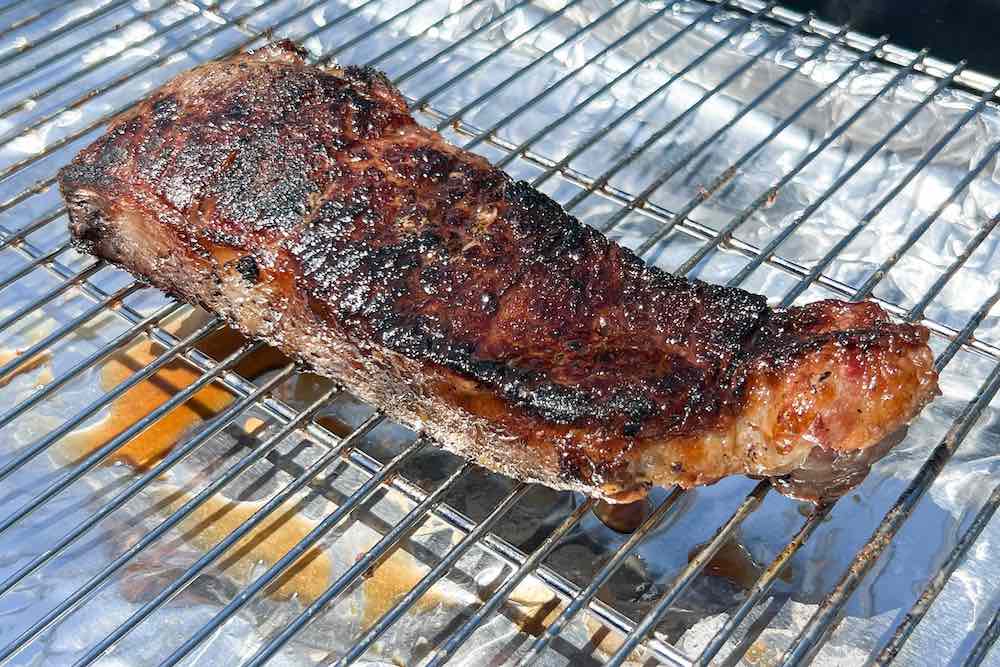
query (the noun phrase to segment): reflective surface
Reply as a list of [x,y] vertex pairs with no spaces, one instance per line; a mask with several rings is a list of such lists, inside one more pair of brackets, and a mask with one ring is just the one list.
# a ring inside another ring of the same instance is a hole
[[[0,346],[16,355],[0,360],[0,652],[14,664],[70,663],[82,657],[153,663],[172,655],[199,664],[235,664],[274,651],[274,664],[336,661],[515,489],[509,481],[471,470],[343,396],[315,408],[326,428],[283,435],[283,424],[332,388],[284,370],[257,379],[257,386],[221,370],[216,373],[235,397],[193,421],[164,460],[163,476],[143,478],[128,464],[107,465],[118,448],[110,431],[97,444],[99,455],[72,463],[57,455],[70,434],[109,418],[117,399],[102,382],[110,357],[146,338],[140,329],[189,312],[67,248],[59,194],[49,186],[56,169],[99,133],[107,118],[179,71],[257,41],[251,36],[269,29],[347,64],[375,61],[418,107],[418,119],[549,191],[575,214],[667,268],[718,282],[736,281],[775,300],[873,295],[900,317],[924,318],[945,361],[941,396],[911,427],[908,437],[826,516],[772,492],[719,542],[723,561],[708,557],[658,623],[659,640],[643,649],[663,660],[693,659],[753,592],[742,567],[718,564],[733,556],[765,569],[805,525],[812,533],[721,650],[738,650],[750,665],[776,663],[995,366],[1000,321],[991,311],[998,298],[995,159],[1000,115],[937,79],[880,65],[876,55],[830,45],[827,38],[749,22],[747,14],[695,3],[224,2],[208,9],[185,3],[4,3],[0,20],[0,224],[9,236],[0,255]],[[880,649],[995,486],[997,415],[992,394],[983,394],[985,411],[846,607],[818,664],[858,664]],[[653,608],[691,561],[755,488],[742,477],[673,497],[655,490],[653,506],[671,499],[633,552],[623,553],[598,595],[541,653],[545,664],[596,663],[621,647],[622,634]],[[432,654],[582,500],[531,488],[486,528],[495,536],[472,544],[443,578],[372,642],[366,660],[408,663]],[[584,512],[542,562],[455,652],[455,664],[515,663],[629,538]],[[899,653],[903,664],[961,663],[994,619],[997,528],[990,523]],[[405,533],[400,551],[386,546],[377,566],[343,577],[425,496],[448,484]],[[330,565],[274,570],[297,544]],[[335,585],[341,589],[289,638],[281,633]],[[244,556],[211,552],[239,524],[247,533],[232,539]],[[192,373],[185,383],[213,368],[211,359],[188,352]],[[263,575],[274,574],[242,605],[218,616]],[[155,329],[158,353],[175,342],[176,326]],[[187,517],[171,514],[223,479]],[[256,538],[272,526],[274,553],[255,547]],[[371,476],[400,452],[408,454],[369,486]],[[16,360],[48,355],[29,371]],[[264,507],[258,530],[242,522]],[[291,600],[286,575],[303,578]]]

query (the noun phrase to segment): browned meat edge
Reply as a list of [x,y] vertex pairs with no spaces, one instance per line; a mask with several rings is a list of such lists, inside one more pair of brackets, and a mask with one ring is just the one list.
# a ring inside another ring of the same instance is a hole
[[571,216],[546,196],[415,123],[398,91],[374,69],[311,67],[296,46],[286,42],[187,71],[110,124],[109,131],[59,173],[77,247],[115,262],[151,283],[225,317],[234,327],[303,361],[410,427],[425,430],[444,447],[513,477],[620,501],[633,499],[651,484],[705,485],[730,474],[781,477],[786,492],[813,497],[839,492],[858,482],[887,441],[936,394],[936,377],[924,327],[893,323],[876,304],[825,301],[785,310],[769,309],[763,297],[670,275],[650,266]]

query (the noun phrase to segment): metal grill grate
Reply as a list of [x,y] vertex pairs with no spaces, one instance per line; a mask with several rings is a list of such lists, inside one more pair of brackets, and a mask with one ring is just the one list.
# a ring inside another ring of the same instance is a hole
[[[523,665],[540,658],[583,610],[624,637],[608,664],[621,665],[638,646],[649,658],[667,664],[709,664],[768,595],[795,555],[832,512],[831,508],[815,509],[791,535],[697,656],[686,656],[655,629],[744,522],[767,499],[771,485],[760,481],[636,620],[596,596],[653,531],[668,530],[669,518],[690,494],[675,489],[666,496],[586,583],[575,582],[544,561],[592,510],[592,502],[581,500],[527,554],[493,532],[530,488],[517,483],[478,521],[469,518],[443,501],[472,470],[457,464],[430,492],[401,473],[426,442],[418,437],[388,460],[380,460],[359,445],[383,421],[373,413],[339,437],[314,419],[338,388],[324,390],[303,410],[273,393],[298,369],[290,364],[257,382],[242,377],[234,369],[260,346],[247,343],[218,362],[194,346],[223,327],[215,318],[180,339],[163,325],[188,307],[167,300],[149,308],[149,290],[98,262],[72,253],[65,235],[65,213],[51,189],[56,167],[153,86],[193,64],[260,44],[270,35],[289,36],[309,44],[332,31],[342,35],[335,48],[325,48],[319,62],[350,56],[355,62],[374,38],[392,33],[394,46],[369,59],[393,77],[425,121],[551,192],[567,207],[613,236],[625,227],[645,230],[633,245],[638,253],[655,262],[666,246],[690,250],[668,268],[732,285],[760,285],[760,269],[783,281],[768,285],[783,305],[822,292],[852,299],[874,298],[896,316],[931,327],[941,343],[936,367],[943,370],[962,353],[990,361],[971,398],[953,416],[955,420],[780,659],[782,664],[797,664],[815,655],[843,614],[845,607],[1000,390],[997,342],[979,333],[999,298],[1000,290],[982,296],[962,322],[927,315],[949,284],[988,241],[999,219],[995,214],[950,253],[917,300],[898,299],[877,289],[938,221],[994,163],[1000,143],[986,145],[951,188],[907,229],[873,269],[851,281],[830,270],[907,189],[993,101],[1000,83],[950,65],[776,7],[776,2],[665,3],[609,2],[570,31],[553,30],[556,23],[581,12],[584,0],[535,5],[531,0],[494,6],[484,0],[455,1],[447,10],[403,33],[400,26],[427,13],[432,0],[417,0],[379,13],[386,0],[342,4],[269,0],[249,4],[106,1],[68,14],[62,4],[19,0],[0,6],[0,149],[36,142],[19,157],[7,153],[0,165],[1,291],[23,287],[29,294],[0,315],[1,337],[71,294],[87,303],[0,365],[0,379],[57,350],[95,323],[114,319],[119,325],[98,347],[65,365],[47,382],[0,411],[0,428],[18,427],[37,407],[60,401],[60,395],[128,345],[146,337],[163,346],[161,354],[109,391],[90,397],[57,424],[0,457],[0,483],[16,479],[79,427],[178,358],[200,373],[192,383],[74,464],[47,477],[28,495],[3,499],[0,540],[114,457],[115,452],[210,383],[221,384],[237,398],[156,464],[107,490],[87,518],[56,536],[35,556],[3,565],[0,601],[22,592],[24,582],[85,542],[103,522],[252,408],[263,411],[277,425],[269,437],[221,471],[206,471],[205,484],[153,528],[74,583],[55,607],[35,608],[31,623],[3,631],[0,662],[27,656],[43,635],[94,598],[115,574],[121,572],[234,479],[266,460],[296,431],[326,448],[244,522],[71,657],[77,664],[92,664],[207,571],[287,502],[345,461],[367,476],[336,508],[168,653],[166,665],[186,659],[360,507],[388,487],[413,504],[405,515],[324,590],[273,629],[246,664],[264,664],[354,585],[428,515],[462,533],[412,589],[360,632],[336,664],[356,662],[473,548],[486,551],[509,568],[501,583],[432,646],[427,665],[451,660],[529,575],[542,580],[561,600],[560,611],[516,658]],[[815,213],[863,173],[943,95],[959,88],[977,93],[979,99],[922,144],[919,155],[833,243],[809,263],[781,253]],[[699,221],[702,207],[736,189],[748,190],[746,171],[753,168],[760,153],[875,63],[894,65],[878,88],[833,126],[816,133],[767,187],[716,223]],[[761,244],[742,233],[797,178],[849,141],[857,122],[918,72],[929,76],[922,93],[833,177],[819,184],[797,212]],[[682,113],[645,128],[645,135],[600,161],[595,174],[577,168],[580,158],[641,118],[702,68],[760,25],[770,26],[770,40],[732,68],[715,67]],[[807,50],[639,188],[620,187],[622,174],[711,114],[733,88],[791,45]],[[1000,500],[999,486],[966,525],[938,570],[925,573],[927,582],[906,616],[898,619],[873,659],[883,665],[898,655],[992,517]],[[581,131],[559,158],[550,157],[561,130],[589,106],[604,104],[622,82],[629,83],[662,55],[680,51],[675,69],[600,124]],[[775,100],[795,100],[736,154],[715,155],[714,148]],[[601,44],[563,61],[559,76],[522,102],[517,91],[523,79],[587,39]],[[563,114],[533,125],[524,121],[548,101],[592,76],[595,67],[610,73],[565,104]],[[661,205],[658,190],[697,168],[712,176],[678,207]],[[836,50],[841,65],[808,94],[790,93],[796,82]],[[492,46],[466,68],[441,77],[441,64],[490,35]],[[979,664],[987,655],[1000,627],[995,616],[970,643],[968,664]],[[631,40],[668,18],[678,22],[650,50],[635,56]],[[505,97],[518,103],[485,128],[469,120],[472,112]],[[409,47],[426,43],[423,60],[400,64]],[[741,266],[721,271],[713,263],[720,255],[739,257]],[[514,65],[499,77],[490,68],[510,58]],[[324,20],[302,29],[301,19],[322,14]],[[73,54],[105,45],[78,63]],[[448,34],[448,26],[465,20],[462,33]],[[532,128],[523,138],[509,128]],[[612,211],[592,214],[596,202]]]

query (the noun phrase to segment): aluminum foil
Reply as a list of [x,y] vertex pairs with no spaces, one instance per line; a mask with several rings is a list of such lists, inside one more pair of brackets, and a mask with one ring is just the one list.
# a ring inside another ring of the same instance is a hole
[[[242,46],[264,30],[298,39],[316,56],[333,52],[340,63],[378,62],[409,98],[429,105],[417,118],[433,126],[461,110],[461,125],[441,128],[458,145],[489,128],[493,139],[473,148],[495,161],[508,155],[502,147],[531,141],[527,155],[506,165],[512,175],[531,179],[581,145],[588,145],[568,165],[582,179],[598,177],[737,68],[782,38],[775,25],[754,24],[636,110],[636,104],[737,27],[745,15],[719,11],[664,49],[662,45],[710,8],[700,2],[630,2],[611,14],[608,0],[580,0],[535,31],[531,27],[567,6],[558,0],[516,5],[508,0],[475,1],[427,0],[409,12],[409,1],[327,2],[312,8],[305,2],[87,2],[64,6],[52,1],[0,9],[7,25],[46,8],[44,17],[0,35],[0,155],[0,170],[33,159],[0,181],[2,203],[49,177],[101,131],[100,121],[183,70]],[[906,440],[876,466],[864,484],[841,501],[730,644],[746,664],[771,665],[795,636],[991,369],[1000,320],[988,315],[975,335],[981,352],[960,351],[942,375],[943,395],[915,421]],[[999,422],[994,402],[853,598],[816,664],[859,664],[888,637],[992,489],[997,463]],[[14,638],[167,515],[184,498],[278,427],[256,408],[245,415],[0,599],[0,639]],[[858,68],[765,146],[679,227],[650,249],[646,260],[674,270],[704,244],[697,233],[721,228],[877,94],[896,70],[873,61]],[[937,84],[931,76],[909,75],[877,101],[693,271],[707,281],[726,282],[748,262],[744,249],[764,246],[797,217]],[[811,287],[801,299],[851,293],[931,214],[1000,137],[1000,114],[991,106],[967,124],[824,271],[834,289]],[[971,93],[950,89],[940,94],[804,222],[776,251],[786,266],[807,268],[823,257],[976,102]],[[253,600],[189,657],[188,664],[232,665],[246,658],[301,610],[305,601],[372,544],[412,505],[400,492],[386,489],[321,541],[322,554],[293,581]],[[165,586],[209,546],[188,523],[147,549],[77,610],[57,622],[14,658],[13,664],[69,664]],[[657,631],[683,655],[696,655],[743,598],[757,567],[768,564],[803,522],[805,506],[772,493],[739,530],[740,566],[698,577]],[[753,487],[750,480],[736,478],[689,493],[598,596],[636,620]],[[325,662],[339,655],[371,617],[462,536],[446,522],[428,518],[405,543],[392,564],[348,590],[274,660],[274,665]],[[795,109],[851,66],[858,53],[836,47],[806,66],[647,197],[656,211],[678,211]],[[608,184],[624,196],[640,193],[820,44],[817,36],[796,36],[763,54],[746,72],[616,173]],[[988,622],[1000,600],[996,579],[999,532],[990,525],[901,653],[901,664],[958,664]],[[996,163],[991,161],[878,284],[874,296],[906,309],[914,305],[982,226],[1000,212]],[[473,547],[448,577],[368,652],[369,664],[415,664],[485,598],[506,567],[483,548]],[[165,657],[266,567],[268,552],[250,549],[250,557],[211,569],[106,654],[104,664],[144,664]],[[10,575],[86,518],[137,475],[127,464],[98,467],[0,537],[0,577]],[[503,664],[517,660],[557,600],[541,580],[531,579],[464,647],[454,664]],[[929,320],[959,330],[998,285],[997,238],[988,236],[926,310]],[[122,318],[108,313],[55,344],[41,364],[0,386],[0,405],[12,406],[126,328]],[[2,429],[0,466],[101,393],[98,367]],[[326,450],[321,443],[296,435],[222,492],[245,508],[268,498]],[[577,585],[584,584],[625,538],[588,515],[545,562]],[[498,526],[496,534],[525,551],[534,548],[581,499],[536,488]],[[366,478],[356,465],[343,461],[306,489],[284,516],[301,530],[331,511]],[[24,348],[83,312],[93,301],[73,288],[1,334],[4,350]],[[581,616],[543,658],[551,665],[598,663],[614,643],[590,616]],[[2,482],[0,504],[5,517],[68,468],[57,446]],[[508,480],[477,472],[447,497],[452,507],[477,521],[511,488]],[[3,209],[0,224],[9,233],[59,208],[59,194],[50,186]],[[37,268],[0,292],[0,317],[15,311],[61,280]],[[403,471],[430,490],[458,464],[452,457],[429,449]],[[632,211],[609,234],[623,244],[636,248],[665,223],[654,214]],[[779,300],[798,279],[773,262],[754,271],[744,286]],[[362,449],[384,462],[413,435],[387,424],[365,438]],[[572,212],[600,228],[622,208],[619,199],[590,194]],[[28,236],[34,250],[46,253],[66,241],[64,216]],[[364,418],[368,409],[343,396],[328,409],[346,428]],[[580,181],[554,176],[540,186],[563,203],[581,191]],[[278,388],[280,397],[299,407],[308,398],[310,383],[297,379]],[[144,315],[166,302],[147,289],[124,302]],[[8,275],[28,263],[23,252],[6,248],[0,255],[0,274]],[[91,280],[108,291],[127,283],[125,275],[107,268]],[[662,9],[662,13],[594,63],[591,57]],[[57,260],[71,272],[87,266],[90,259],[65,250]],[[629,117],[597,141],[592,138],[625,112]],[[637,62],[642,63],[605,92],[593,95]],[[482,101],[480,97],[519,71],[521,75]],[[559,47],[571,34],[599,19],[599,24]],[[272,542],[300,535],[287,527]]]

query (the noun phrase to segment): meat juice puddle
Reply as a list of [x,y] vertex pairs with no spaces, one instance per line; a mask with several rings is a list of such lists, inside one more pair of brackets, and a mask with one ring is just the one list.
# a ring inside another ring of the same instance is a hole
[[[201,374],[186,363],[176,361],[168,364],[112,402],[101,420],[64,438],[55,453],[58,461],[69,466],[88,456],[199,378]],[[225,409],[235,400],[235,395],[217,383],[209,383],[127,442],[107,459],[107,464],[124,463],[137,472],[145,472],[162,460],[191,429]],[[228,551],[219,564],[220,570],[237,581],[247,580],[258,563],[273,565],[318,523],[296,512],[293,501],[263,521]],[[180,523],[183,539],[201,550],[207,550],[247,520],[265,501],[234,501],[218,494],[209,499]],[[315,599],[331,581],[332,563],[331,557],[319,548],[306,553],[289,573],[270,588],[269,595],[282,600],[294,595],[307,602]],[[109,391],[154,360],[164,348],[149,340],[136,343],[114,354],[100,369],[100,388]],[[244,377],[253,378],[286,364],[288,359],[272,348],[263,348],[241,360],[234,369]],[[196,345],[197,349],[216,360],[221,360],[245,343],[245,339],[231,329],[224,329],[205,338]],[[182,489],[161,488],[155,492],[158,509],[170,514],[192,496]],[[178,337],[186,336],[206,322],[204,314],[194,314],[167,328]],[[264,424],[260,419],[248,418],[244,427],[250,437]]]
[[[34,384],[36,388],[46,385],[53,380],[52,366],[53,352],[47,349],[32,356],[0,377],[0,388],[5,387],[18,378],[29,376],[37,371],[34,378]],[[40,341],[49,334],[52,328],[52,321],[45,318],[35,320],[27,324],[29,328],[24,343],[30,346]],[[4,366],[23,355],[25,350],[21,349],[0,348],[0,366]]]
[[[748,548],[733,538],[726,540],[704,567],[703,573],[711,576],[725,579],[744,590],[749,590],[763,573],[764,567],[754,559]],[[622,534],[630,534],[636,531],[652,510],[648,497],[632,503],[617,504],[600,501],[595,504],[593,513],[608,528]],[[709,542],[695,545],[688,553],[687,559],[690,563]],[[778,577],[787,583],[792,580],[792,570],[786,567]]]
[[[25,376],[37,370],[41,370],[35,379],[38,386],[45,385],[53,379],[50,364],[53,354],[49,351],[35,355],[29,360],[0,377],[0,387],[6,386],[17,377]],[[5,365],[22,355],[22,350],[0,349],[0,366]]]
[[[723,542],[719,549],[704,567],[703,572],[708,575],[726,579],[743,590],[750,590],[764,572],[765,567],[753,557],[748,548],[732,537]],[[792,568],[786,567],[777,577],[787,583],[792,581]],[[692,561],[708,542],[698,545],[691,549],[688,555],[688,562]]]
[[[171,362],[115,400],[100,421],[65,437],[55,453],[61,464],[72,465],[107,443],[202,376],[185,362]],[[208,384],[126,443],[109,457],[106,464],[123,463],[138,472],[145,472],[162,460],[192,428],[223,411],[235,400],[235,395],[215,382]],[[218,568],[235,581],[248,582],[258,564],[273,565],[319,523],[296,512],[296,500],[286,502],[227,551]],[[428,571],[405,551],[394,551],[362,579],[364,605],[360,612],[364,628],[374,622],[412,588]],[[216,493],[179,524],[185,540],[205,552],[245,522],[267,501],[237,501]],[[279,600],[295,596],[307,604],[317,598],[333,580],[333,560],[324,550],[315,546],[269,588],[269,596]],[[105,393],[153,361],[164,349],[151,341],[141,341],[113,355],[100,369],[100,386]],[[256,379],[286,365],[290,360],[272,347],[263,347],[238,362],[233,369],[246,379]],[[242,335],[226,327],[195,344],[197,349],[219,362],[247,342]],[[165,487],[156,492],[157,508],[169,515],[193,496],[182,489]],[[190,334],[207,321],[207,315],[197,312],[166,329],[179,338]],[[254,438],[266,424],[255,416],[245,419],[243,431]],[[1,379],[0,383],[35,369],[48,359],[39,357]],[[434,588],[417,604],[417,610],[446,602]],[[343,434],[346,426],[333,418],[324,416],[316,421],[336,434]],[[0,364],[16,356],[17,351],[0,351]]]
[[[174,361],[167,364],[149,378],[137,384],[111,403],[104,418],[66,438],[59,452],[70,463],[88,455],[124,431],[199,378],[201,374],[184,362]],[[108,463],[125,463],[140,472],[146,471],[168,454],[184,434],[193,427],[223,410],[235,400],[235,395],[216,383],[209,383],[186,401],[168,412],[112,454]],[[149,340],[136,343],[116,353],[105,362],[100,371],[100,387],[106,393],[155,360],[164,348]],[[224,329],[205,338],[196,345],[197,349],[216,360],[221,359],[244,344],[245,340],[232,330]],[[263,348],[239,362],[234,369],[245,377],[255,377],[287,362],[281,354],[270,348]],[[187,336],[206,321],[200,316],[192,315],[179,322],[172,332],[179,337]]]

